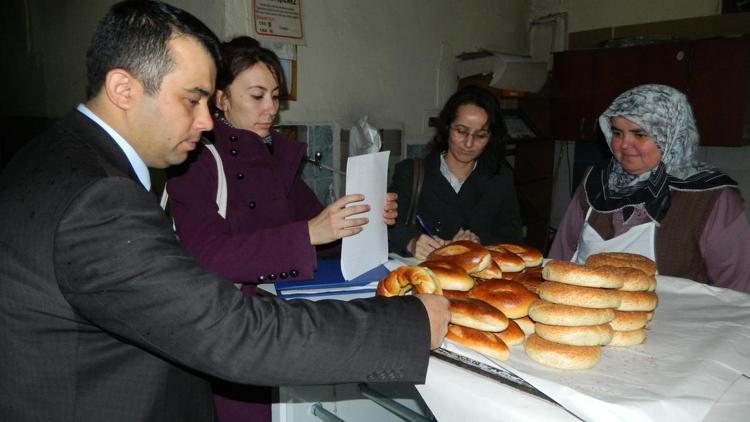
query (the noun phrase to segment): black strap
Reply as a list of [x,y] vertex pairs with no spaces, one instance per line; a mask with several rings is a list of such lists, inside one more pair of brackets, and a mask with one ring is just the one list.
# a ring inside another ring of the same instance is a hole
[[416,220],[417,204],[420,196],[424,178],[424,167],[423,160],[419,158],[414,159],[412,192],[411,193],[411,199],[407,216],[406,224],[411,226],[415,225]]

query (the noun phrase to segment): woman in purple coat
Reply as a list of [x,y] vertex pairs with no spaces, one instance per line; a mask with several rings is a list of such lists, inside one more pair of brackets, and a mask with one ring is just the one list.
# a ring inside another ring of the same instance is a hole
[[[224,62],[218,71],[216,86],[214,129],[208,135],[220,156],[226,180],[226,208],[225,219],[217,211],[217,164],[211,152],[205,147],[201,148],[179,169],[170,173],[167,190],[177,233],[183,245],[204,267],[243,285],[242,290],[247,295],[253,294],[256,284],[282,279],[311,279],[316,267],[316,246],[329,244],[344,237],[359,233],[367,222],[366,218],[346,218],[369,210],[367,205],[346,205],[364,200],[363,195],[346,195],[325,208],[300,177],[300,168],[307,149],[304,143],[290,140],[271,128],[279,108],[279,96],[284,94],[285,80],[278,57],[249,37],[239,37],[222,45]],[[270,421],[270,389],[217,384],[215,388],[219,421]],[[389,195],[384,213],[386,224],[394,224],[396,215],[395,196]]]

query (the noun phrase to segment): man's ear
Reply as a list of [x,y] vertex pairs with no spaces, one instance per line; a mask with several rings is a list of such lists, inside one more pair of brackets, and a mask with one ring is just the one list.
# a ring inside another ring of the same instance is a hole
[[214,97],[214,101],[215,105],[219,110],[226,111],[226,107],[228,100],[226,93],[222,90],[217,89],[215,92]]
[[113,69],[107,73],[104,84],[104,88],[109,101],[116,106],[124,110],[130,109],[133,105],[136,98],[142,90],[140,83],[128,72],[122,69]]

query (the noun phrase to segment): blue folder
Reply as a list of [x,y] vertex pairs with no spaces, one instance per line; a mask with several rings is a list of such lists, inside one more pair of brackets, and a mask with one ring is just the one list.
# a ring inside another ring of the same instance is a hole
[[[382,264],[350,281],[345,280],[342,274],[340,266],[340,260],[319,260],[317,269],[312,280],[290,280],[276,281],[275,286],[278,296],[284,296],[284,291],[307,289],[329,289],[333,291],[343,288],[348,288],[362,286],[363,290],[367,290],[366,286],[374,281],[378,281],[391,272],[385,267]],[[368,290],[375,291],[374,287]]]

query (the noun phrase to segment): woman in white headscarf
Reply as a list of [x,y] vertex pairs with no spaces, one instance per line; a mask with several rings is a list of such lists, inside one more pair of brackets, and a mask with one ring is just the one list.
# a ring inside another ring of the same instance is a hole
[[590,170],[574,195],[549,252],[549,257],[582,263],[589,255],[600,252],[628,252],[641,254],[655,260],[660,274],[686,278],[716,286],[750,292],[750,227],[736,182],[720,171],[697,160],[696,155],[699,138],[691,108],[684,94],[673,88],[662,85],[643,85],[620,94],[599,118],[599,123],[614,158],[607,164]]

